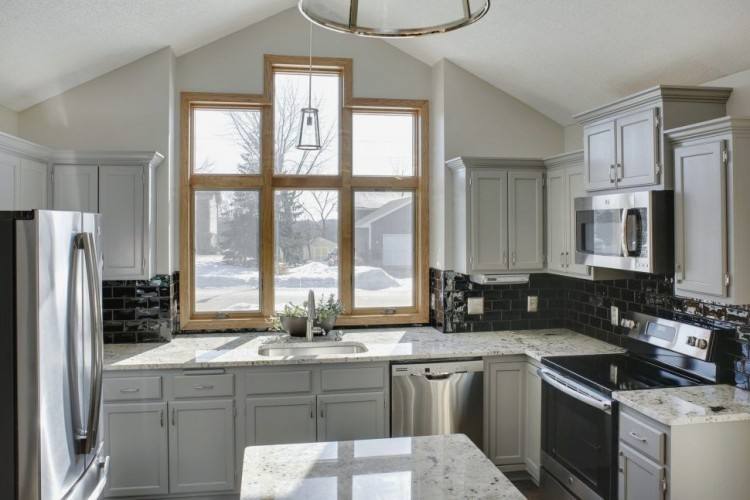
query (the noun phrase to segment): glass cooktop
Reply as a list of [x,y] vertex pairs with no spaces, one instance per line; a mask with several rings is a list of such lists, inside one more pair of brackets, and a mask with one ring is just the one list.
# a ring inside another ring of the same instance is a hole
[[646,361],[627,354],[613,354],[611,355],[582,355],[546,357],[542,359],[542,364],[608,395],[615,391],[699,385],[707,383],[697,378],[691,378]]

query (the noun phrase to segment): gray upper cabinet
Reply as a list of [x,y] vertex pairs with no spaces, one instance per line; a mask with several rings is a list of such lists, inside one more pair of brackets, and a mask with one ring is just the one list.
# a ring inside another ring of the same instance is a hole
[[0,150],[0,210],[15,210],[15,196],[16,174],[20,161],[17,157],[4,153]]
[[162,402],[146,403],[110,404],[103,407],[102,422],[104,434],[105,454],[110,457],[110,472],[107,485],[106,496],[152,496],[168,493],[168,461],[167,404]]
[[671,130],[666,133],[674,149],[675,181],[675,291],[677,295],[732,304],[750,304],[750,264],[746,256],[750,254],[750,232],[746,220],[750,210],[750,201],[746,195],[750,187],[750,176],[746,167],[750,164],[750,119],[724,118]]
[[584,163],[585,185],[587,191],[615,190],[673,189],[673,176],[671,152],[666,152],[663,130],[724,116],[731,89],[725,88],[675,86],[657,86],[600,107],[574,116],[583,128]]
[[461,157],[446,162],[452,173],[454,246],[454,270],[465,274],[519,272],[542,270],[545,264],[544,237],[544,165],[541,160]]
[[17,172],[16,179],[16,194],[15,205],[17,210],[47,209],[48,205],[48,167],[47,163],[23,158],[20,162],[20,166]]
[[54,209],[99,212],[102,216],[102,251],[104,263],[103,279],[148,279],[153,276],[156,256],[155,229],[155,169],[164,158],[161,154],[152,152],[120,153],[101,153],[61,152],[53,155],[52,180],[52,204]]
[[49,207],[48,191],[49,181],[49,157],[52,151],[47,148],[7,134],[0,133],[0,210],[22,210],[45,209]]

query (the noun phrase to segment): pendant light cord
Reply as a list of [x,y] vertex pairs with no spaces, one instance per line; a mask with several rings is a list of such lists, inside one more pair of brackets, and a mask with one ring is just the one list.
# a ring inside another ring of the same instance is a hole
[[308,84],[309,88],[308,91],[308,108],[312,108],[311,104],[312,88],[312,23],[309,23],[309,79]]

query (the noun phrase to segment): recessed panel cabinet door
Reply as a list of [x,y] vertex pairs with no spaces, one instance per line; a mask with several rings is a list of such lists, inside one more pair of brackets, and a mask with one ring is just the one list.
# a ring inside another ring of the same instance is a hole
[[264,445],[312,442],[316,442],[316,403],[315,396],[291,396],[289,397],[278,397],[248,398],[246,402],[246,445]]
[[89,165],[54,165],[53,170],[53,209],[60,210],[82,211],[95,213],[99,212],[99,196],[98,167]]
[[566,240],[567,227],[568,223],[566,177],[563,170],[549,172],[547,182],[547,227],[548,267],[551,271],[565,272],[565,253],[567,249]]
[[317,396],[318,416],[318,441],[340,441],[379,438],[386,437],[385,401],[383,392],[374,392],[370,393],[356,393]]
[[529,474],[538,482],[540,478],[541,456],[541,416],[542,384],[535,365],[527,362],[525,376],[525,426],[524,439],[525,461]]
[[17,210],[45,209],[48,205],[47,195],[48,177],[48,169],[47,164],[32,160],[22,159],[20,167],[17,172],[16,181],[16,197],[15,204]]
[[614,179],[614,169],[616,161],[616,137],[614,120],[598,124],[584,127],[583,133],[584,147],[584,166],[586,178],[586,189],[589,191],[615,188]]
[[543,173],[538,171],[511,171],[508,175],[508,243],[510,254],[510,261],[509,268],[515,270],[535,270],[544,268],[544,228]]
[[101,199],[100,203],[103,228],[103,255],[104,265],[103,274],[105,279],[140,278],[144,271],[144,208],[145,172],[142,166],[102,166],[99,170],[99,192]]
[[725,278],[727,271],[727,224],[726,201],[726,167],[722,157],[724,147],[723,140],[710,143],[678,147],[674,150],[675,178],[675,293],[685,292],[724,297],[728,294]]
[[658,129],[656,125],[656,117],[657,109],[655,108],[618,118],[616,123],[617,137],[617,159],[616,170],[618,187],[628,187],[652,185],[657,183],[658,141]]
[[470,223],[471,251],[470,256],[471,272],[508,270],[508,176],[507,171],[501,170],[484,171],[480,169],[471,172],[470,201]]
[[230,399],[169,402],[170,422],[169,447],[170,493],[184,493],[229,490],[234,488],[235,435],[234,422],[234,401]]
[[663,481],[665,477],[665,467],[657,464],[648,459],[621,442],[619,448],[618,500],[660,500],[664,498],[665,490]]
[[13,156],[0,152],[0,210],[15,210],[15,198],[16,172],[20,163],[19,159]]
[[524,382],[526,363],[520,362],[491,362],[486,370],[486,391],[488,402],[488,414],[485,415],[488,423],[488,435],[486,439],[486,452],[491,461],[497,465],[516,464],[524,464],[524,433],[525,429],[524,406],[524,395],[525,391]]
[[105,448],[104,455],[110,457],[110,470],[107,485],[107,496],[150,496],[168,493],[168,449],[166,403],[135,403],[131,404],[104,404],[102,420]]

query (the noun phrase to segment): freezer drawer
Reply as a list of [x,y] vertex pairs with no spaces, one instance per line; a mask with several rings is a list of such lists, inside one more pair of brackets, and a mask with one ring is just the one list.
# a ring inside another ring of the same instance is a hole
[[407,364],[396,364],[392,365],[391,392],[391,436],[416,436],[461,433],[466,434],[478,447],[482,448],[483,426],[483,362],[479,360],[466,361]]

